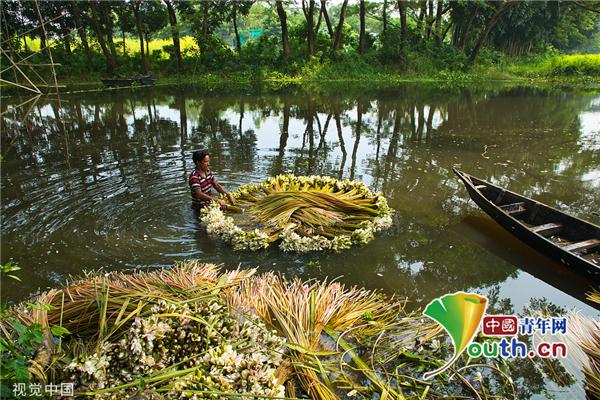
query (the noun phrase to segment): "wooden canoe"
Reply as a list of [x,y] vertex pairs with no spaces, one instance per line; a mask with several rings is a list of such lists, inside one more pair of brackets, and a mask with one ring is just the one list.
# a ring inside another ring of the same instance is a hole
[[127,87],[132,85],[135,80],[136,79],[130,78],[124,78],[122,79],[103,79],[101,80],[105,87],[109,88],[112,87]]
[[566,214],[554,208],[502,188],[453,168],[454,173],[462,180],[472,200],[484,211],[505,229],[527,244],[549,257],[554,259],[599,283],[600,283],[600,227],[594,224]]
[[143,85],[154,85],[157,80],[156,78],[153,78],[149,76],[144,76],[137,79],[140,84]]

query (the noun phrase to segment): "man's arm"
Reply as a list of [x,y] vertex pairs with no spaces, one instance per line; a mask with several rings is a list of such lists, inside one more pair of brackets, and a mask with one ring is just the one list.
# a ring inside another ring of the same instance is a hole
[[232,193],[227,192],[218,182],[217,180],[213,179],[213,186],[218,192],[227,196],[232,205],[236,205],[236,204],[235,200],[231,194]]
[[216,179],[213,179],[213,186],[219,193],[224,194],[226,195],[227,193],[224,188],[220,185]]
[[195,198],[204,201],[210,201],[214,199],[209,195],[202,192],[200,188],[196,188],[194,192]]
[[196,198],[203,201],[216,201],[220,206],[223,209],[227,208],[227,204],[220,199],[216,198],[202,192],[200,188],[196,188],[194,193],[195,193]]

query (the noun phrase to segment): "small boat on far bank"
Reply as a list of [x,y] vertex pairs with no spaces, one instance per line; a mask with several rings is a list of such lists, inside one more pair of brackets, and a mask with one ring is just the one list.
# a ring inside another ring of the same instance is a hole
[[141,76],[143,77],[129,78],[105,79],[101,80],[103,84],[106,88],[117,87],[127,87],[131,86],[135,82],[136,82],[142,85],[153,85],[158,80],[149,76]]
[[106,88],[117,87],[127,87],[132,85],[134,81],[134,79],[130,78],[125,78],[123,79],[103,79],[101,80],[103,84]]
[[600,283],[600,227],[587,221],[571,216],[544,204],[502,188],[453,168],[454,173],[459,177],[464,184],[472,200],[484,211],[504,228],[518,238],[535,249],[590,278],[596,283]]

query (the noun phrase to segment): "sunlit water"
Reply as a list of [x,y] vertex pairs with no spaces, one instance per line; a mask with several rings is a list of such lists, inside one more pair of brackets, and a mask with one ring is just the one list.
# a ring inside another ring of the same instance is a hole
[[[22,268],[22,282],[2,280],[2,300],[18,300],[37,290],[57,285],[85,270],[151,269],[170,265],[188,257],[221,264],[226,268],[256,268],[309,278],[330,278],[410,298],[409,308],[421,307],[437,296],[460,290],[473,290],[510,303],[517,312],[533,298],[544,298],[556,305],[597,318],[600,314],[584,301],[592,283],[514,239],[474,205],[452,171],[452,166],[595,223],[600,223],[600,94],[526,89],[445,90],[427,86],[410,86],[384,90],[338,90],[326,95],[297,93],[217,95],[180,87],[61,96],[60,101],[43,99],[12,111],[12,107],[26,99],[2,99],[2,223],[1,262],[12,260]],[[256,253],[235,253],[225,245],[210,239],[200,227],[191,209],[187,177],[192,170],[191,152],[206,148],[211,154],[212,168],[220,182],[229,189],[280,173],[317,174],[361,180],[373,189],[385,193],[398,216],[397,226],[371,243],[340,254],[292,255],[275,249]]]

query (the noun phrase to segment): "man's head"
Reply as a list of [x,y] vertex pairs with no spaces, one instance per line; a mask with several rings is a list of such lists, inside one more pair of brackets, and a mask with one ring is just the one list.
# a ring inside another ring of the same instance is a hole
[[204,170],[208,169],[209,165],[209,153],[201,150],[198,150],[193,152],[193,156],[192,157],[193,161],[196,166],[197,167]]

